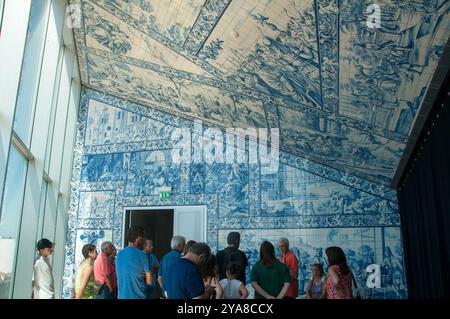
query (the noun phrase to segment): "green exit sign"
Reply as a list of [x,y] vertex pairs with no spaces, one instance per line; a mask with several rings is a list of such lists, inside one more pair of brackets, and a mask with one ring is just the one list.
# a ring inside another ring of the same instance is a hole
[[171,191],[172,191],[171,187],[160,187],[159,189],[159,193],[160,199],[169,199],[171,196]]
[[171,196],[171,192],[160,192],[160,199],[169,199]]

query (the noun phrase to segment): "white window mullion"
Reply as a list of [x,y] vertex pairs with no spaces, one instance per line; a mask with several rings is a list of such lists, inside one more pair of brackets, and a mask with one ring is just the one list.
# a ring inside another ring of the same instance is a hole
[[3,16],[0,43],[0,74],[6,74],[9,76],[0,76],[0,207],[2,206],[3,194],[6,171],[8,160],[8,152],[10,145],[15,108],[25,44],[28,26],[29,15],[31,6],[31,0],[24,0],[20,1],[9,1],[3,5]]

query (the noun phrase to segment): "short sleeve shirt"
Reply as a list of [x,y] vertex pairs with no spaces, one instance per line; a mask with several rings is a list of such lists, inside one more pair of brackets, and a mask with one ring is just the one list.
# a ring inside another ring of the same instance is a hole
[[147,256],[144,252],[134,247],[126,247],[118,253],[116,260],[117,281],[118,287],[118,299],[146,299],[144,273],[149,273],[150,269]]
[[198,266],[188,259],[186,258],[180,258],[175,261],[169,266],[168,273],[164,286],[167,293],[168,299],[192,299],[204,294],[205,288]]
[[[94,263],[94,275],[95,279],[98,283],[103,284],[106,282],[106,276],[110,276],[113,277],[114,275],[114,266],[109,259],[104,253],[100,253],[102,254],[99,254]],[[115,278],[113,278],[113,281],[115,281]]]
[[158,276],[162,277],[163,286],[163,290],[165,290],[164,287],[165,285],[166,275],[171,264],[177,260],[181,258],[181,253],[175,250],[172,250],[172,251],[163,256],[161,260]]
[[[277,260],[274,260],[274,265],[271,267],[266,266],[259,260],[253,267],[251,271],[251,282],[257,282],[266,292],[272,296],[277,297],[281,291],[285,283],[290,283],[291,280],[288,267],[284,264]],[[255,299],[262,299],[263,297],[255,291]]]

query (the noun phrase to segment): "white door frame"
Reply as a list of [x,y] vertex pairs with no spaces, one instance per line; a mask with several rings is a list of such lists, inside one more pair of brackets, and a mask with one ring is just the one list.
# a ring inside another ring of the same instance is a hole
[[126,221],[126,215],[127,211],[135,210],[158,210],[173,209],[174,213],[173,234],[177,236],[177,230],[179,226],[177,222],[178,218],[176,217],[180,214],[183,214],[183,211],[191,210],[193,209],[198,211],[202,216],[203,222],[202,243],[207,241],[207,205],[179,205],[175,206],[155,206],[135,207],[131,206],[127,207],[124,207],[123,215],[122,230],[122,245],[124,241],[125,232],[129,225],[125,225]]

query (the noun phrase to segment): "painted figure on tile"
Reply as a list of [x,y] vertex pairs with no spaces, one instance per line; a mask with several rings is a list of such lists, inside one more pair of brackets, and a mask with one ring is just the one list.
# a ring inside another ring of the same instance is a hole
[[391,286],[396,294],[400,295],[400,291],[402,286],[403,286],[403,282],[398,280],[399,278],[398,274],[401,274],[403,269],[401,261],[396,258],[393,254],[390,248],[388,245],[385,249],[380,271],[381,271],[381,283],[382,287],[386,287]]
[[327,270],[328,264],[326,259],[323,255],[323,248],[315,248],[314,251],[314,256],[312,259],[312,264],[321,264],[325,270],[326,268]]
[[312,262],[310,254],[304,250],[296,251],[293,249],[294,253],[298,253],[299,258],[299,269],[298,284],[299,294],[304,294],[305,288],[305,286],[307,282],[310,278],[310,269]]
[[102,45],[106,47],[111,50],[115,54],[126,54],[131,48],[129,37],[127,33],[120,29],[120,27],[112,22],[100,16],[92,5],[85,3],[83,7],[85,15],[88,20],[86,24],[86,32],[95,39]]
[[91,244],[96,244],[98,240],[102,240],[105,236],[105,232],[104,230],[100,230],[98,231],[86,231],[80,235],[80,240],[82,240],[84,242]]

